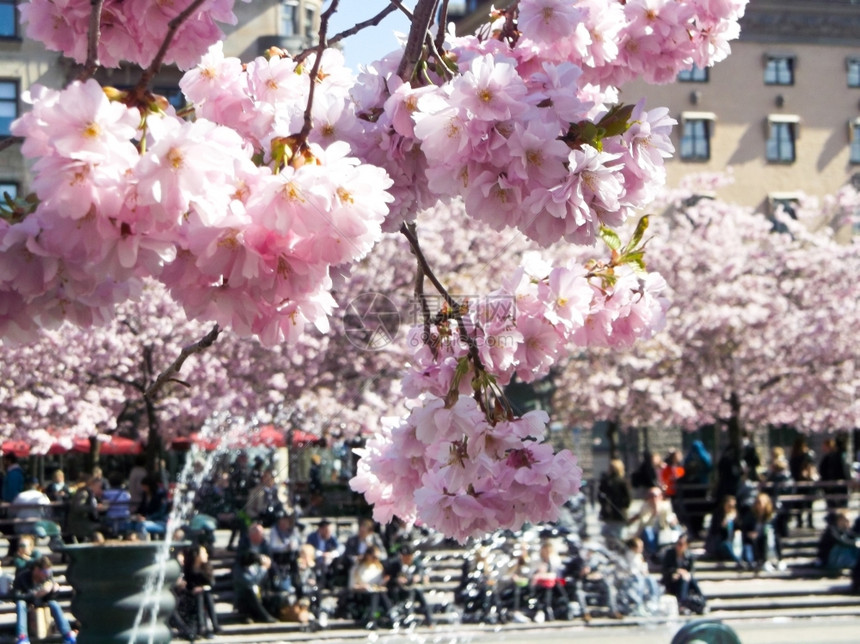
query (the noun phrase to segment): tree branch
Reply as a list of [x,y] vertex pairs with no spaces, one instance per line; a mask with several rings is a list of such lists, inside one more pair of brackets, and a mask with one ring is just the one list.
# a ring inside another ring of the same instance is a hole
[[[413,226],[409,226],[404,223],[399,230],[407,239],[421,271],[430,281],[443,298],[450,309],[453,317],[457,322],[460,340],[469,347],[469,356],[474,365],[476,373],[484,368],[475,341],[469,336],[460,311],[460,304],[452,297],[434,274],[421,249]],[[426,299],[423,299],[422,291],[422,310],[426,304]]]
[[187,8],[171,20],[168,24],[168,30],[159,50],[147,69],[143,73],[134,90],[134,95],[139,98],[142,93],[147,89],[151,81],[160,69],[167,52],[178,29],[206,0],[193,0]]
[[331,4],[327,10],[321,14],[318,43],[315,49],[316,53],[316,57],[309,74],[309,90],[308,99],[303,118],[303,126],[297,137],[297,146],[293,153],[294,155],[303,147],[312,128],[312,110],[315,93],[316,80],[320,69],[322,56],[325,50],[328,46],[326,38],[326,34],[330,17],[336,12],[340,0],[332,0]]
[[[397,6],[389,5],[372,18],[355,24],[354,26],[335,35],[328,42],[329,46],[333,45],[342,40],[359,32],[367,27],[378,26],[385,17],[397,10]],[[302,59],[314,49],[303,51],[300,55]],[[300,57],[296,57],[296,61],[300,61]]]
[[81,82],[90,78],[95,72],[99,65],[98,56],[98,47],[101,35],[100,30],[101,17],[103,8],[104,0],[91,0],[91,8],[88,33],[87,54],[87,58],[82,71],[78,78]]
[[419,0],[413,13],[413,19],[403,57],[397,71],[397,75],[406,82],[410,82],[414,74],[418,62],[421,58],[423,47],[428,30],[433,20],[433,13],[436,6],[437,0]]
[[220,332],[220,327],[216,324],[209,333],[197,342],[183,348],[176,359],[165,371],[160,374],[152,385],[148,388],[144,394],[145,399],[152,401],[160,389],[169,381],[177,381],[176,377],[187,358],[194,354],[201,352],[211,346],[217,338]]

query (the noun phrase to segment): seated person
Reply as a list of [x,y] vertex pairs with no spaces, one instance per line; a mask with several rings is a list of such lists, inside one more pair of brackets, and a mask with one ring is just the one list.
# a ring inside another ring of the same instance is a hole
[[497,593],[496,580],[489,558],[490,551],[487,547],[481,546],[476,549],[472,555],[467,557],[462,566],[461,575],[458,587],[455,591],[455,603],[463,606],[464,612],[472,618],[482,622],[492,622],[496,620],[500,612],[500,605]]
[[123,485],[123,474],[118,471],[113,471],[108,477],[109,486],[103,491],[102,502],[108,507],[102,519],[105,533],[109,536],[115,538],[125,535],[131,528],[131,494]]
[[96,534],[100,534],[101,526],[100,513],[106,509],[101,500],[103,492],[103,480],[99,477],[92,475],[87,478],[86,483],[77,489],[70,502],[67,520],[67,530],[74,540],[81,541],[92,541]]
[[140,483],[142,496],[141,501],[135,513],[131,518],[133,528],[143,540],[149,539],[151,535],[164,535],[166,530],[166,524],[169,514],[169,505],[166,491],[155,476],[146,476]]
[[35,548],[35,540],[32,535],[26,534],[19,537],[18,545],[13,562],[16,573],[21,570],[31,565],[43,555]]
[[533,568],[533,573],[531,581],[532,592],[544,612],[545,619],[551,621],[556,618],[554,607],[559,594],[564,595],[564,605],[565,609],[568,603],[562,575],[562,560],[558,555],[551,541],[546,540],[541,543],[538,559]]
[[277,621],[265,608],[263,604],[263,597],[267,594],[270,576],[271,560],[263,526],[255,523],[248,527],[247,536],[247,543],[238,551],[234,566],[233,577],[234,583],[236,611],[247,620],[266,623],[273,623]]
[[342,551],[336,537],[332,533],[331,523],[326,519],[321,519],[316,530],[310,533],[307,538],[306,543],[313,546],[316,552],[316,561],[317,579],[321,588],[331,588],[333,584],[331,570],[332,564]]
[[[222,631],[218,622],[214,599],[212,593],[212,586],[214,582],[214,574],[212,566],[209,561],[208,550],[200,544],[196,544],[187,549],[183,555],[182,567],[184,583],[184,591],[193,601],[195,607],[194,620],[196,627],[193,631],[198,634],[202,633],[207,638]],[[207,629],[207,618],[211,626],[211,630]]]
[[756,495],[750,508],[744,512],[741,520],[743,532],[744,560],[752,563],[758,568],[764,567],[772,569],[771,561],[778,559],[778,552],[777,537],[774,525],[775,512],[771,498],[767,493],[761,492]]
[[385,566],[385,576],[387,580],[387,593],[393,604],[406,602],[418,605],[424,615],[425,625],[432,626],[433,622],[431,610],[419,585],[427,584],[429,580],[421,560],[416,558],[414,551],[409,544],[404,544],[398,550],[398,554],[390,559]]
[[296,597],[299,602],[306,602],[320,626],[325,626],[325,617],[320,610],[320,589],[317,581],[316,558],[316,550],[310,544],[303,544],[299,549],[296,564],[296,570],[293,579],[293,584],[296,593]]
[[688,536],[683,532],[678,538],[675,544],[664,553],[662,564],[662,581],[666,592],[676,597],[681,611],[688,614],[692,612],[702,614],[706,611],[705,598],[693,574],[694,560],[689,550]]
[[707,554],[718,561],[731,561],[739,568],[747,568],[752,562],[751,557],[748,561],[744,558],[743,533],[741,522],[737,509],[737,503],[734,495],[726,495],[724,499],[720,510],[714,513],[706,540],[705,549]]
[[678,527],[679,523],[670,502],[664,499],[661,489],[657,487],[652,487],[647,491],[645,499],[638,514],[634,515],[629,521],[632,526],[632,536],[637,536],[643,540],[646,555],[650,556],[658,552],[661,546],[668,545],[676,536],[674,532]]
[[350,572],[348,587],[354,597],[366,600],[367,608],[364,614],[364,627],[370,629],[375,629],[377,625],[377,616],[380,612],[380,604],[385,611],[380,615],[386,619],[390,619],[392,605],[386,593],[384,568],[379,555],[379,551],[374,547],[370,547],[364,553]]
[[250,490],[245,510],[252,520],[259,522],[266,528],[271,527],[275,522],[278,514],[286,511],[288,504],[285,486],[276,482],[273,471],[266,469],[262,474],[259,484]]
[[527,605],[531,595],[530,586],[533,574],[533,567],[529,557],[527,544],[523,544],[522,549],[504,572],[500,581],[500,593],[503,603],[510,609],[512,618],[515,622],[525,622],[529,619],[522,613],[522,609]]
[[295,521],[292,515],[285,511],[281,511],[276,514],[274,525],[270,528],[268,544],[273,563],[273,575],[279,579],[278,586],[283,590],[290,590],[293,585],[293,579],[296,573],[296,564],[301,544],[300,535],[295,525]]
[[858,563],[858,536],[850,529],[851,523],[847,511],[843,508],[829,514],[827,518],[827,525],[819,540],[818,547],[818,560],[820,565],[828,570],[837,571],[847,568],[853,568]]
[[376,547],[379,553],[387,553],[381,536],[373,530],[375,525],[372,519],[366,518],[359,521],[357,533],[351,535],[344,544],[343,551],[332,564],[331,569],[333,578],[342,578],[347,579],[352,568],[369,547]]
[[17,611],[16,626],[17,644],[29,644],[28,623],[28,608],[34,606],[45,606],[49,608],[62,638],[63,644],[73,644],[76,640],[76,634],[71,630],[69,622],[55,597],[59,587],[53,578],[51,561],[48,557],[43,556],[17,573],[13,583],[13,593],[15,598]]
[[627,547],[626,558],[626,567],[629,574],[627,579],[629,583],[628,590],[628,596],[632,600],[634,613],[639,616],[655,615],[659,609],[659,602],[662,592],[656,578],[651,575],[648,564],[644,557],[644,543],[636,536],[624,542]]
[[608,581],[598,568],[600,562],[592,552],[583,547],[576,551],[566,564],[563,573],[564,578],[569,580],[568,593],[572,587],[577,603],[579,604],[583,620],[587,623],[591,621],[591,615],[587,599],[587,592],[597,592],[601,597],[605,597],[610,616],[616,620],[622,617],[617,604],[617,592],[615,586]]

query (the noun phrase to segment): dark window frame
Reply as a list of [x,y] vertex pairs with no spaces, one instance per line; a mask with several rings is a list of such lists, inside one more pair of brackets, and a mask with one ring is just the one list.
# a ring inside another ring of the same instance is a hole
[[766,141],[766,161],[773,163],[794,163],[797,159],[797,153],[798,123],[785,120],[768,120],[768,137]]
[[711,142],[713,127],[713,119],[705,118],[683,118],[682,122],[681,135],[679,145],[679,156],[681,160],[690,161],[708,161],[711,157]]
[[765,57],[764,80],[764,84],[772,86],[793,86],[795,83],[796,69],[796,57],[791,55],[769,55]]
[[684,83],[705,83],[709,82],[709,68],[700,68],[694,65],[689,69],[680,71],[677,76],[677,81]]
[[[20,79],[16,78],[6,78],[0,77],[0,85],[9,83],[8,84],[14,87],[14,98],[4,98],[0,97],[0,104],[14,104],[14,114],[10,119],[9,124],[20,116]],[[11,136],[11,132],[0,129],[0,139]]]
[[[11,11],[11,15],[9,15],[10,22],[6,30],[6,20],[0,20],[0,40],[10,40],[21,41],[19,18],[17,10],[17,0],[0,0],[0,6],[5,7],[9,7]],[[7,18],[6,11],[0,11],[0,18]]]

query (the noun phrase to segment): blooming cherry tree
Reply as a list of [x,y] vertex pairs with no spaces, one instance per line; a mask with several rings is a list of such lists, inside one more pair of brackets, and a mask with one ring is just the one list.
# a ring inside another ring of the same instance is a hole
[[795,219],[780,211],[772,220],[749,209],[700,196],[718,187],[714,178],[702,178],[708,183],[668,192],[661,200],[664,212],[651,218],[654,237],[647,243],[652,266],[666,276],[672,300],[678,303],[667,310],[665,331],[622,352],[590,348],[567,363],[556,383],[559,412],[582,421],[608,418],[623,427],[678,426],[690,429],[715,422],[729,429],[729,439],[738,445],[741,429],[763,432],[769,425],[788,424],[804,432],[851,430],[860,423],[860,410],[856,398],[860,357],[854,339],[858,316],[856,285],[847,277],[860,270],[856,243],[839,243],[830,224],[841,225],[852,217],[859,194],[849,186],[824,202],[802,198]]
[[[663,278],[646,272],[642,250],[644,223],[625,242],[613,231],[645,205],[664,181],[672,121],[664,109],[618,103],[620,85],[635,76],[662,83],[691,65],[708,66],[725,56],[746,0],[621,1],[523,0],[499,11],[473,36],[445,30],[447,0],[417,0],[405,46],[353,76],[332,44],[375,20],[330,37],[327,24],[340,3],[332,0],[321,17],[318,45],[300,53],[274,49],[246,64],[223,56],[217,24],[234,22],[231,0],[187,0],[166,4],[70,0],[61,4],[34,0],[21,5],[28,34],[81,63],[80,75],[64,88],[33,87],[27,99],[33,107],[11,126],[34,170],[34,197],[10,204],[0,226],[0,332],[7,341],[23,341],[64,322],[90,327],[110,321],[120,303],[140,296],[145,279],[159,280],[189,318],[216,323],[269,345],[301,343],[307,329],[329,332],[336,276],[374,251],[384,231],[400,231],[418,266],[414,290],[423,317],[410,335],[412,352],[402,391],[412,400],[408,417],[370,443],[354,486],[378,501],[376,518],[419,516],[460,540],[494,527],[514,527],[527,518],[550,519],[579,484],[580,473],[568,451],[556,454],[543,442],[544,416],[516,417],[501,392],[514,374],[526,382],[542,376],[572,346],[627,346],[661,328]],[[462,198],[467,216],[494,230],[515,230],[543,247],[562,241],[576,245],[608,244],[612,256],[581,265],[566,261],[556,266],[532,259],[507,271],[482,299],[458,300],[437,276],[420,242],[418,212]],[[167,61],[187,70],[180,84],[191,107],[179,113],[151,91],[152,79]],[[92,77],[99,66],[117,65],[121,58],[142,67],[139,83],[129,90],[100,87]],[[407,453],[422,453],[408,474],[398,445]],[[443,304],[434,310],[424,289],[427,281]],[[380,490],[397,490],[393,507]],[[489,300],[508,300],[509,306],[488,306]]]

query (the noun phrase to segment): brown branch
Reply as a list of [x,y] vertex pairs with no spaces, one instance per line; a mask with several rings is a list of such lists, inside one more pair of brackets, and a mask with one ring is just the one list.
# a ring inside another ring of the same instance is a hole
[[450,309],[458,327],[460,340],[469,347],[469,356],[473,363],[476,373],[484,369],[479,355],[477,345],[474,339],[470,337],[467,330],[460,311],[460,305],[449,293],[434,274],[420,246],[417,236],[413,230],[404,223],[399,230],[407,239],[419,265],[419,269],[430,281],[443,298]]
[[87,52],[87,58],[82,71],[78,78],[81,82],[90,78],[95,72],[99,65],[98,54],[98,47],[101,35],[100,26],[104,0],[91,0],[91,8],[88,33]]
[[433,19],[433,13],[438,0],[419,0],[413,13],[413,19],[403,57],[397,71],[397,75],[406,82],[410,82],[415,72],[417,64],[421,57],[426,36]]
[[315,88],[323,54],[328,45],[326,38],[326,34],[328,26],[328,21],[337,9],[340,0],[332,0],[331,4],[327,10],[321,14],[318,43],[315,49],[316,53],[316,57],[309,74],[309,91],[307,103],[303,118],[303,126],[297,137],[297,144],[294,151],[294,155],[304,146],[312,128],[312,110],[315,93]]
[[443,0],[439,14],[438,28],[435,43],[434,43],[437,54],[443,49],[447,26],[448,6],[450,0]]
[[[375,16],[367,20],[357,23],[352,27],[337,34],[328,41],[329,46],[333,45],[342,40],[348,37],[356,34],[360,31],[366,28],[379,25],[383,19],[398,9],[393,5],[389,5]],[[304,57],[314,49],[304,51],[300,56]],[[297,56],[296,61],[300,60]]]
[[170,366],[158,376],[154,383],[148,388],[144,394],[145,399],[152,401],[157,393],[167,382],[174,381],[178,381],[176,377],[187,358],[194,354],[201,352],[211,346],[217,338],[220,332],[220,327],[216,323],[211,331],[198,341],[185,347],[181,350],[180,354]]
[[3,138],[0,142],[0,152],[16,144],[24,142],[24,137],[14,136],[9,136]]
[[177,30],[206,0],[193,0],[189,6],[168,23],[168,30],[160,47],[154,58],[147,69],[143,72],[139,81],[134,90],[135,96],[139,96],[148,88],[149,84],[160,69]]

